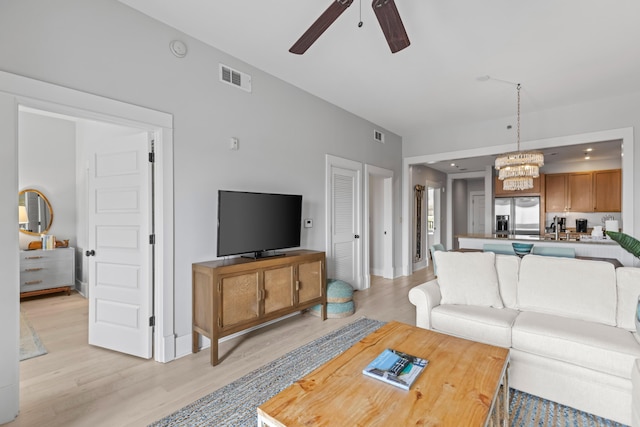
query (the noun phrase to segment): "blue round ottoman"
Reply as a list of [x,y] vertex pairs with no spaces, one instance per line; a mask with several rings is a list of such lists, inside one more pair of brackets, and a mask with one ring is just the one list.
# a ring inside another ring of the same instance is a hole
[[352,286],[346,282],[341,280],[333,279],[327,279],[327,303],[342,303],[352,301],[354,291]]
[[[355,311],[355,306],[353,300],[353,296],[354,288],[349,284],[341,280],[333,279],[327,279],[327,318],[341,318],[351,316]],[[317,305],[312,307],[309,312],[313,315],[320,316],[321,310],[321,305]]]

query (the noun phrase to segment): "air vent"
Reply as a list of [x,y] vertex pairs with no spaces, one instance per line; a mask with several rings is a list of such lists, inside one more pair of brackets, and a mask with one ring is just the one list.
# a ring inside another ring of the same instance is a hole
[[220,66],[220,81],[227,84],[240,88],[248,92],[251,92],[251,76],[231,68],[223,64],[219,64]]
[[384,133],[374,129],[374,140],[380,143],[384,143]]

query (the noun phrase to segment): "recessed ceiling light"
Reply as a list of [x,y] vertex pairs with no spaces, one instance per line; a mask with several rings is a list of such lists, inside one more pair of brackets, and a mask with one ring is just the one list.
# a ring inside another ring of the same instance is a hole
[[451,167],[455,167],[457,165],[455,163],[451,163],[450,165]]
[[593,148],[587,148],[586,151],[589,152],[593,151]]

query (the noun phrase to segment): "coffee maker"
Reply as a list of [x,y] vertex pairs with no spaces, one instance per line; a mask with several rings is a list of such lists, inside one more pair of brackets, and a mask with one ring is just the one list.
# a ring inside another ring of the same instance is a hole
[[579,233],[586,233],[587,231],[587,219],[582,218],[578,218],[577,220],[576,218],[576,232]]
[[558,231],[561,232],[566,232],[566,217],[559,217],[558,220]]

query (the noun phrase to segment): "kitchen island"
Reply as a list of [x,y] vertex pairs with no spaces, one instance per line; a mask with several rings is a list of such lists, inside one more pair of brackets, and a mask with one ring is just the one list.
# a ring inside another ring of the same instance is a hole
[[577,240],[573,239],[565,240],[553,240],[546,236],[530,235],[507,235],[485,234],[468,234],[456,236],[459,249],[482,249],[484,244],[493,244],[502,243],[510,245],[513,242],[521,242],[532,243],[536,246],[563,247],[571,247],[575,249],[576,256],[599,258],[613,258],[617,259],[625,266],[633,266],[633,257],[629,257],[627,252],[616,242],[610,239],[599,239]]

